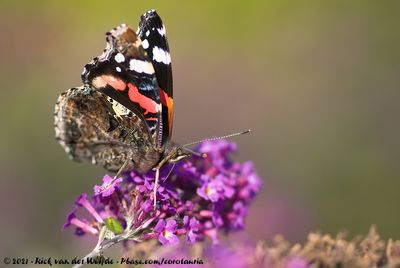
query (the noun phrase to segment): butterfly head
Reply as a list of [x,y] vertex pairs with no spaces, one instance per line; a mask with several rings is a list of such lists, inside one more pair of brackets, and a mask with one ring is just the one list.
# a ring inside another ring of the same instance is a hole
[[170,144],[166,146],[164,155],[167,162],[171,163],[175,163],[179,161],[192,155],[192,153],[187,150],[183,147],[182,146],[170,143]]

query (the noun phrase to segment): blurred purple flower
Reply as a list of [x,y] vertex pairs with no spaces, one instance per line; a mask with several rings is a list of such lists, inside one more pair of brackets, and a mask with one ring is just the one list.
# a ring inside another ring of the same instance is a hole
[[205,254],[209,260],[213,260],[214,262],[212,267],[218,267],[222,266],[232,268],[245,268],[250,267],[247,259],[250,254],[244,247],[239,250],[234,250],[225,245],[219,245],[217,246],[211,247],[205,250]]
[[94,186],[94,195],[91,201],[86,194],[82,194],[76,201],[77,205],[86,209],[93,218],[93,221],[78,220],[75,215],[75,210],[68,216],[66,227],[72,225],[76,226],[80,233],[88,233],[97,234],[104,225],[104,219],[112,218],[124,228],[124,232],[131,234],[130,239],[140,241],[158,238],[161,244],[174,244],[179,241],[178,236],[185,235],[188,242],[192,243],[203,240],[207,237],[211,238],[214,244],[218,243],[218,234],[220,230],[227,232],[243,229],[248,208],[261,186],[261,181],[250,161],[243,164],[231,160],[230,155],[236,151],[236,144],[223,140],[202,142],[194,150],[208,155],[206,159],[194,156],[186,160],[177,163],[173,172],[166,178],[172,166],[168,165],[160,171],[160,184],[157,190],[157,207],[153,209],[153,191],[155,174],[152,170],[144,174],[140,174],[133,170],[124,173],[124,181],[120,178],[114,181],[107,174],[103,179],[103,186]]
[[218,180],[210,180],[212,181],[203,182],[205,183],[201,186],[202,187],[197,189],[197,194],[202,197],[206,200],[210,200],[212,202],[216,202],[221,198],[223,198],[222,187],[222,182]]
[[184,227],[186,231],[186,241],[190,243],[194,243],[196,242],[198,238],[198,234],[197,233],[199,229],[200,225],[200,223],[197,219],[193,217],[189,219],[189,217],[188,216],[184,216],[183,221]]
[[244,228],[244,220],[247,214],[247,209],[241,201],[237,201],[233,206],[233,210],[229,218],[231,222],[232,227],[235,228],[240,229]]
[[305,268],[309,267],[308,263],[303,259],[299,257],[293,257],[287,262],[285,268]]

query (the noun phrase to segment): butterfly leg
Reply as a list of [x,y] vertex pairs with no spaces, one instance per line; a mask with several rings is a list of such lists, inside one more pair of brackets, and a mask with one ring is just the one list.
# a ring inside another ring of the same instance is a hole
[[[163,158],[159,164],[154,168],[152,169],[156,172],[155,177],[154,192],[154,210],[156,207],[156,201],[157,203],[156,197],[158,185],[159,180],[160,170],[163,165],[169,161],[169,158]],[[169,177],[169,174],[168,175]]]
[[116,174],[110,182],[102,188],[102,191],[106,190],[107,188],[115,182],[115,180],[117,180],[123,171],[124,171],[130,160],[130,157],[128,157],[125,161],[123,165],[121,166]]
[[116,174],[113,179],[113,181],[117,179],[121,174],[124,170],[128,164],[130,160],[130,157],[128,157],[125,161],[123,165],[120,168]]
[[158,167],[154,170],[156,171],[155,178],[155,182],[153,191],[154,193],[153,197],[154,201],[153,206],[154,204],[154,209],[156,209],[156,205],[157,199],[156,201],[157,191],[159,178],[160,168]]

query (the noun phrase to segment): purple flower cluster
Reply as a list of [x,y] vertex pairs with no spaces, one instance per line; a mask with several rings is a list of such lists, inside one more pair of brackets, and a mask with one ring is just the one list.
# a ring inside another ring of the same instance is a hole
[[[161,244],[179,244],[179,237],[184,235],[189,243],[204,240],[208,235],[214,243],[218,243],[218,233],[221,229],[227,232],[243,228],[249,205],[261,187],[261,181],[255,171],[252,162],[238,163],[231,160],[230,155],[236,151],[236,144],[223,140],[204,142],[197,146],[196,151],[207,154],[207,158],[193,156],[189,159],[179,162],[175,166],[167,165],[161,170],[159,186],[157,190],[157,207],[153,208],[153,194],[155,173],[151,171],[145,174],[140,174],[134,171],[124,173],[125,180],[119,179],[112,182],[112,178],[106,175],[103,179],[103,186],[94,186],[94,196],[90,199],[85,193],[78,197],[74,210],[68,215],[65,227],[72,225],[76,226],[76,234],[90,233],[98,236],[103,225],[115,234],[125,233],[125,238],[137,241],[153,239],[158,239]],[[77,217],[77,212],[86,211],[87,217]]]

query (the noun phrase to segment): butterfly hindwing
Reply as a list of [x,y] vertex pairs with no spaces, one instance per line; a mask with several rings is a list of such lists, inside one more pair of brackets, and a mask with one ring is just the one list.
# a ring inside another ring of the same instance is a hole
[[86,65],[82,77],[83,82],[92,86],[121,104],[134,113],[145,122],[147,123],[149,130],[154,142],[157,146],[161,146],[163,137],[162,132],[162,110],[160,92],[154,68],[152,63],[148,58],[140,39],[133,30],[124,24],[118,27],[106,34],[107,46],[102,55],[96,58],[90,63]]
[[164,125],[163,134],[163,140],[169,139],[172,133],[173,113],[173,84],[171,60],[165,27],[161,19],[155,10],[151,10],[142,15],[137,34],[142,41],[142,45],[148,55],[148,58],[152,61],[157,79],[160,89],[160,95],[162,106],[163,127]]
[[[72,160],[83,162],[90,162],[93,164],[99,165],[112,172],[117,172],[124,164],[127,160],[131,159],[126,166],[127,169],[134,169],[140,172],[145,172],[152,168],[159,160],[160,156],[160,152],[154,147],[152,139],[149,135],[146,123],[135,114],[130,115],[128,110],[109,97],[89,85],[70,89],[60,95],[56,104],[55,111],[55,124],[56,138],[61,145],[65,150]],[[137,135],[128,135],[128,133],[134,133]]]

